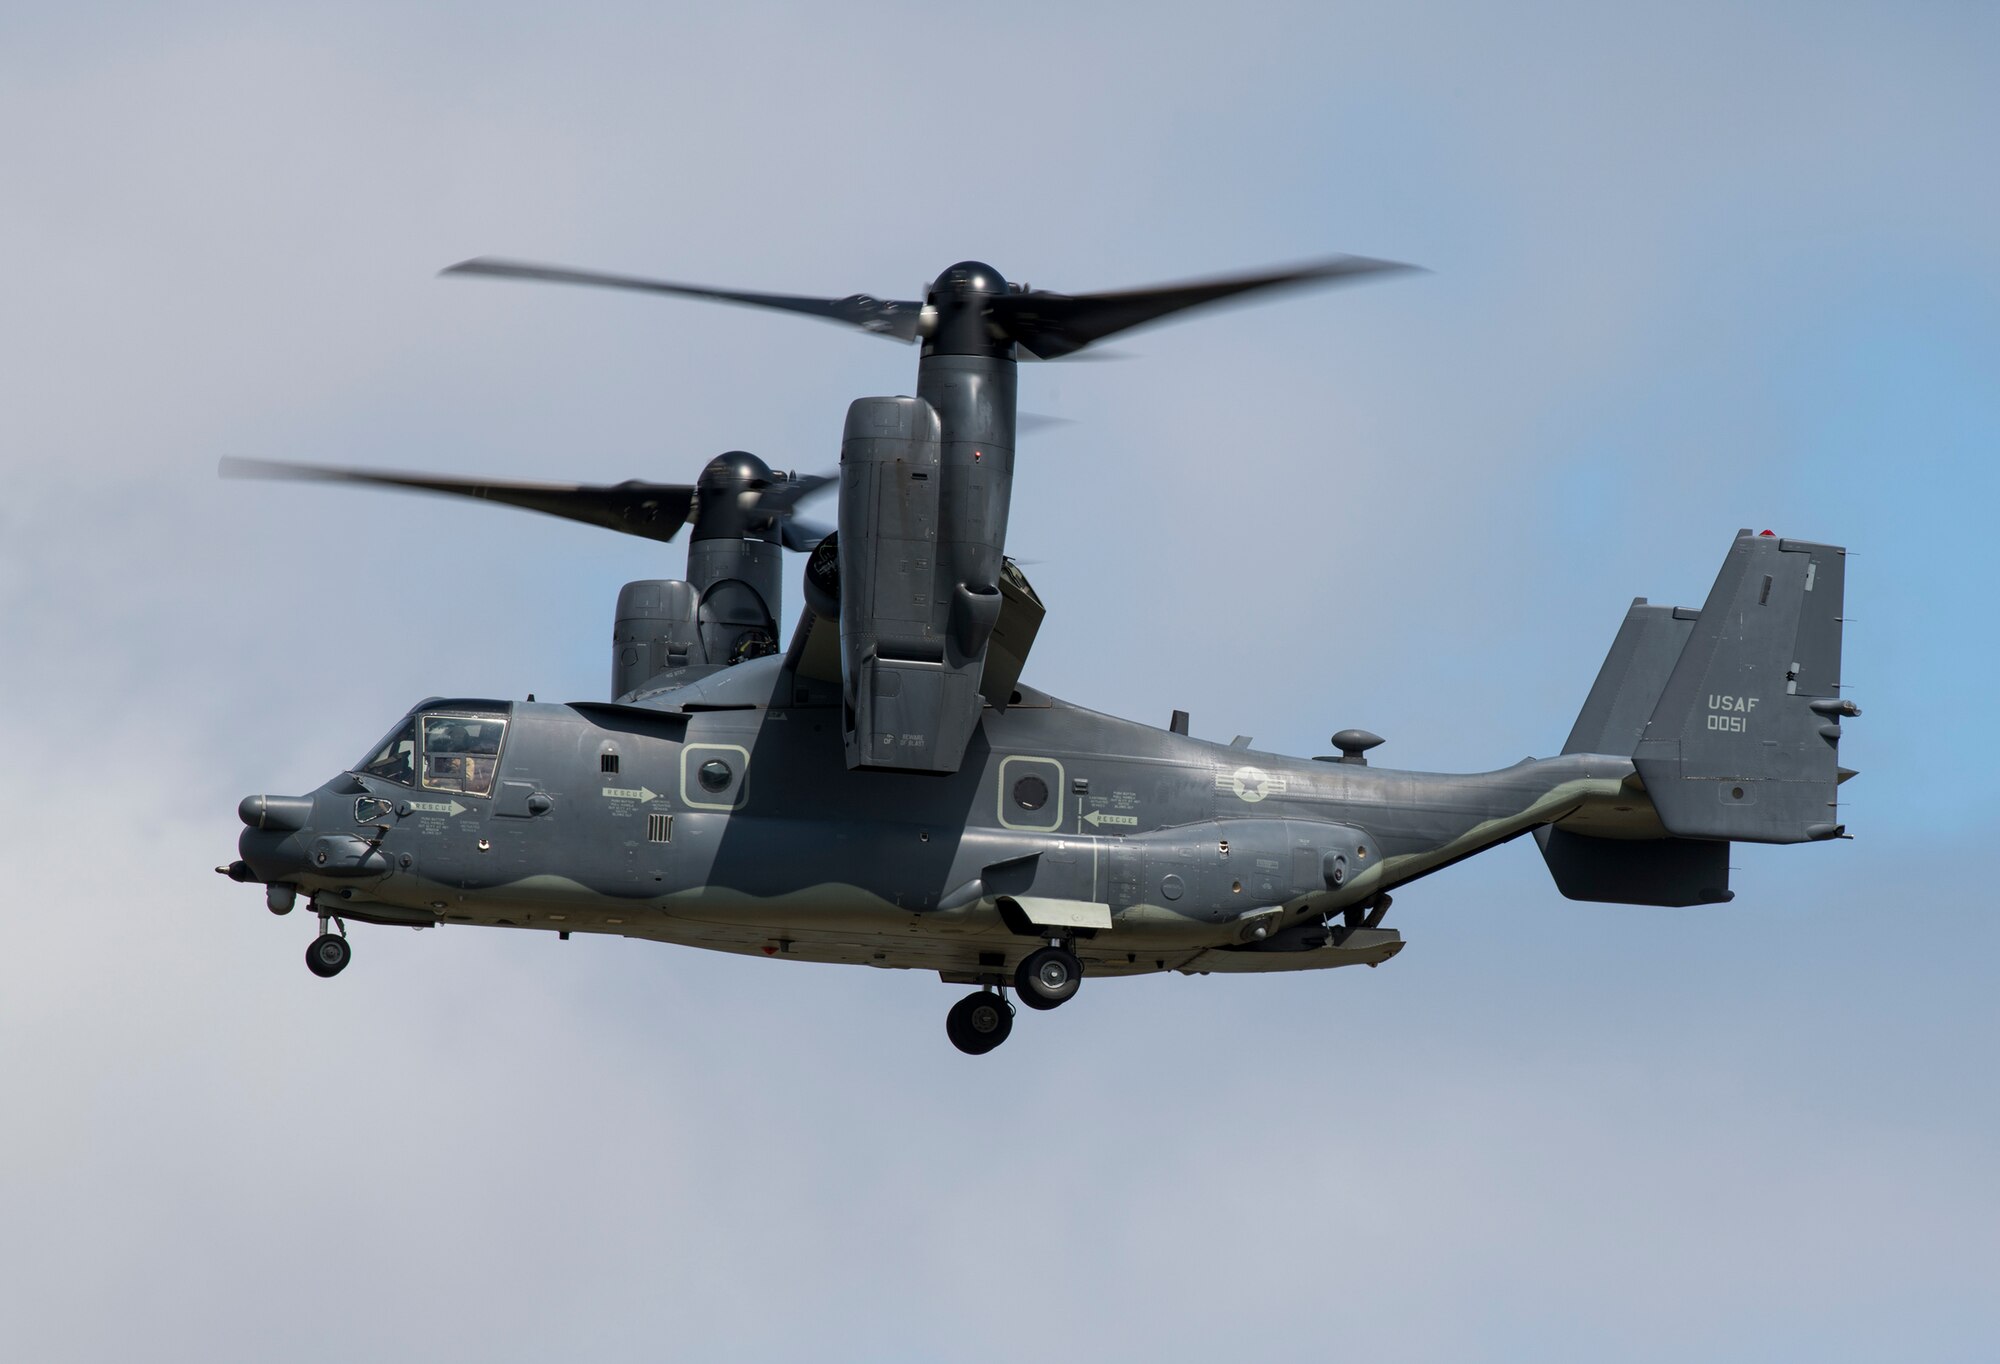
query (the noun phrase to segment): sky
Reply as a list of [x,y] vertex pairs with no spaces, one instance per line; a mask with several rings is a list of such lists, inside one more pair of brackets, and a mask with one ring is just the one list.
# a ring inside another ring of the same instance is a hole
[[[1035,1349],[1091,1359],[1986,1360],[2000,1353],[2000,1114],[1988,682],[1999,662],[1988,583],[2000,417],[2000,184],[1991,173],[2000,19],[1988,6],[1912,5],[914,6],[75,5],[0,16],[0,628],[6,639],[0,809],[0,1322],[21,1359],[1002,1359]],[[1461,864],[1396,897],[1406,950],[1382,970],[1101,982],[982,1059],[949,1048],[937,980],[537,934],[356,927],[354,964],[335,982],[304,971],[310,923],[211,873],[234,855],[239,797],[317,786],[425,694],[602,698],[617,586],[681,571],[681,551],[499,509],[215,478],[224,454],[556,480],[683,479],[730,447],[803,471],[833,466],[846,402],[912,387],[914,352],[804,321],[659,299],[435,277],[451,261],[488,253],[775,292],[901,296],[968,256],[1043,288],[1114,289],[1346,251],[1419,263],[1432,273],[1212,314],[1119,339],[1117,361],[1024,367],[1021,406],[1068,422],[1022,440],[1009,543],[1050,607],[1026,680],[1087,707],[1304,754],[1354,724],[1387,736],[1381,764],[1475,771],[1558,749],[1631,597],[1697,605],[1740,526],[1847,545],[1848,842],[1735,850],[1733,904],[1672,911],[1565,902],[1525,842]]]

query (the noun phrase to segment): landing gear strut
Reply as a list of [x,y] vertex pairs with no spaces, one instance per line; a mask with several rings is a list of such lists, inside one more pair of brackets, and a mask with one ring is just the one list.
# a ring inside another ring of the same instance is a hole
[[978,1055],[990,1051],[1005,1041],[1011,1031],[1014,1010],[1001,992],[982,989],[963,998],[947,1013],[946,1026],[948,1038],[963,1053]]
[[351,951],[345,936],[345,925],[336,919],[331,921],[341,930],[338,934],[327,931],[330,917],[322,913],[319,917],[321,932],[307,948],[306,961],[309,969],[316,977],[329,978],[338,974],[347,966],[351,958]]
[[1379,926],[1392,903],[1392,897],[1386,893],[1380,893],[1370,900],[1346,907],[1342,912],[1345,922],[1345,927],[1349,932],[1361,928],[1375,928]]
[[1015,985],[1023,1004],[1038,1010],[1054,1009],[1072,998],[1080,987],[1082,972],[1081,961],[1064,946],[1051,944],[1029,954],[1019,965],[1015,974]]

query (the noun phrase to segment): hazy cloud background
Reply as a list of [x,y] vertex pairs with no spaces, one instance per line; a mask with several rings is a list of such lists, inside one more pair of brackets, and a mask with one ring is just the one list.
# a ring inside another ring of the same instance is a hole
[[[1991,172],[2000,22],[1983,6],[1424,7],[655,7],[189,6],[90,6],[1,18],[0,625],[7,639],[0,839],[12,868],[0,940],[0,1323],[20,1358],[1000,1358],[1035,1350],[1110,1358],[1990,1359],[2000,1347],[1993,891],[1991,534],[2000,397],[2000,191]],[[1697,604],[1739,525],[1849,544],[1850,844],[1738,851],[1734,905],[1681,912],[1569,904],[1525,845],[1462,865],[1397,898],[1409,949],[1384,971],[1102,984],[980,1061],[948,1048],[935,979],[748,961],[634,943],[358,928],[355,967],[332,983],[303,970],[307,926],[208,871],[233,855],[237,797],[316,785],[425,693],[599,697],[616,586],[680,571],[680,553],[492,509],[215,481],[222,453],[531,477],[681,477],[737,445],[796,468],[830,467],[848,399],[912,386],[914,353],[812,324],[642,298],[432,278],[447,262],[491,252],[778,291],[901,294],[966,255],[1053,289],[1114,288],[1337,250],[1415,260],[1436,274],[1206,318],[1129,339],[1129,361],[1027,369],[1022,405],[1074,420],[1023,448],[1011,540],[1052,609],[1031,677],[1081,704],[1307,753],[1349,723],[1388,735],[1384,762],[1480,769],[1558,747],[1630,596]]]

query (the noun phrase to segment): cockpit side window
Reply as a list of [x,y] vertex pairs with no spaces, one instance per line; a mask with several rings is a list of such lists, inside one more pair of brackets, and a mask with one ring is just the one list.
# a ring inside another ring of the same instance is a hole
[[506,721],[504,715],[485,713],[450,713],[423,716],[423,785],[428,789],[487,795],[491,792]]
[[358,770],[364,774],[405,785],[415,786],[417,738],[416,723],[412,717],[389,736],[377,750]]

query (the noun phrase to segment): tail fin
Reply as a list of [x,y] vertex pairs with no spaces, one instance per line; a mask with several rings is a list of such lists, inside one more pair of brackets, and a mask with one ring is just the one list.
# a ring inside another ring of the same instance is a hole
[[[1605,837],[1553,826],[1537,830],[1536,837],[1560,893],[1575,900],[1680,907],[1729,901],[1727,843],[1657,836],[1658,830],[1619,829],[1623,837]],[[1650,604],[1639,597],[1632,604],[1562,751],[1566,754],[1595,753],[1628,756],[1636,751],[1700,614],[1685,608]]]
[[1685,608],[1649,605],[1644,597],[1634,600],[1563,749],[1563,754],[1594,753],[1627,756],[1635,753],[1700,614]]
[[1634,601],[1562,751],[1631,755],[1659,822],[1650,836],[1633,825],[1543,828],[1536,835],[1559,889],[1569,898],[1638,904],[1687,905],[1727,901],[1728,841],[1791,843],[1837,837],[1837,785],[1849,775],[1836,763],[1841,717],[1860,713],[1838,695],[1845,550],[1836,547],[1745,532],[1739,534],[1701,612]]
[[1859,707],[1838,697],[1845,551],[1838,547],[1755,534],[1740,532],[1633,751],[1634,763],[1667,832],[1682,837],[1785,843],[1829,839],[1843,832],[1837,818],[1839,718],[1859,714]]

